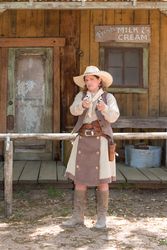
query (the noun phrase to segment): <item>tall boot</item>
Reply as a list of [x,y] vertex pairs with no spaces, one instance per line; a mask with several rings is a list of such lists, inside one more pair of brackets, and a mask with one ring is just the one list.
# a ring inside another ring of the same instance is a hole
[[97,221],[95,225],[95,228],[100,229],[106,228],[106,218],[108,207],[109,191],[110,190],[102,191],[97,190]]
[[86,201],[86,189],[85,191],[79,190],[75,190],[74,193],[74,206],[73,213],[72,217],[68,220],[62,223],[63,226],[72,227],[76,226],[77,225],[84,225],[84,213]]

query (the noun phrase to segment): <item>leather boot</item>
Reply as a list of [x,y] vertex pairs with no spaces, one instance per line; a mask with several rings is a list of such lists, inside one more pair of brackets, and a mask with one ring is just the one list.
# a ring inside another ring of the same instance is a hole
[[74,193],[74,206],[73,213],[72,217],[68,220],[62,223],[63,226],[69,227],[73,227],[77,225],[84,225],[84,213],[86,201],[86,190],[84,191],[79,190],[75,190]]
[[100,229],[106,228],[106,218],[108,207],[109,191],[110,190],[104,191],[98,191],[97,189],[97,221],[95,225],[95,228]]

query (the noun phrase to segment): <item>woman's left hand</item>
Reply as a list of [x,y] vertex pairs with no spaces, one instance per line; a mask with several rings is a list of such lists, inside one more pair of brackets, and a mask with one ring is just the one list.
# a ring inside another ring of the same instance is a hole
[[100,111],[104,111],[106,105],[105,104],[103,101],[101,101],[97,103],[97,109]]

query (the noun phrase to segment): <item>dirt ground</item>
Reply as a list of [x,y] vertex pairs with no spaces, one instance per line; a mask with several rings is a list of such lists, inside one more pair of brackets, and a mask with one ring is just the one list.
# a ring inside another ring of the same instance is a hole
[[72,203],[73,191],[70,189],[57,189],[53,186],[37,188],[28,186],[30,187],[19,187],[14,190],[13,211],[13,215],[8,219],[4,218],[4,210],[3,191],[0,189],[0,249],[7,250],[36,250],[41,249],[52,250],[56,249],[65,250],[71,250],[75,249],[82,250],[91,250],[95,249],[99,250],[128,249],[126,250],[134,249],[138,250],[155,249],[167,249],[167,189],[158,190],[128,189],[110,189],[110,194],[109,209],[107,219],[107,229],[103,230],[94,229],[93,225],[96,219],[95,189],[88,189],[88,207],[86,211],[85,221],[86,227],[68,228],[63,228],[60,224],[72,214]]

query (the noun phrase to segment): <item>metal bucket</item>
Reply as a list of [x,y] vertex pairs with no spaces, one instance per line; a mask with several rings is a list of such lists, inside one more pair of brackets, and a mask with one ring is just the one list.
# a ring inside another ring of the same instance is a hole
[[134,145],[126,145],[125,148],[125,164],[135,168],[141,168],[156,167],[160,167],[161,163],[161,152],[162,150],[160,146],[148,146],[148,149],[143,149],[135,148]]
[[131,151],[130,149],[134,148],[134,145],[125,145],[125,163],[126,165],[130,165]]

